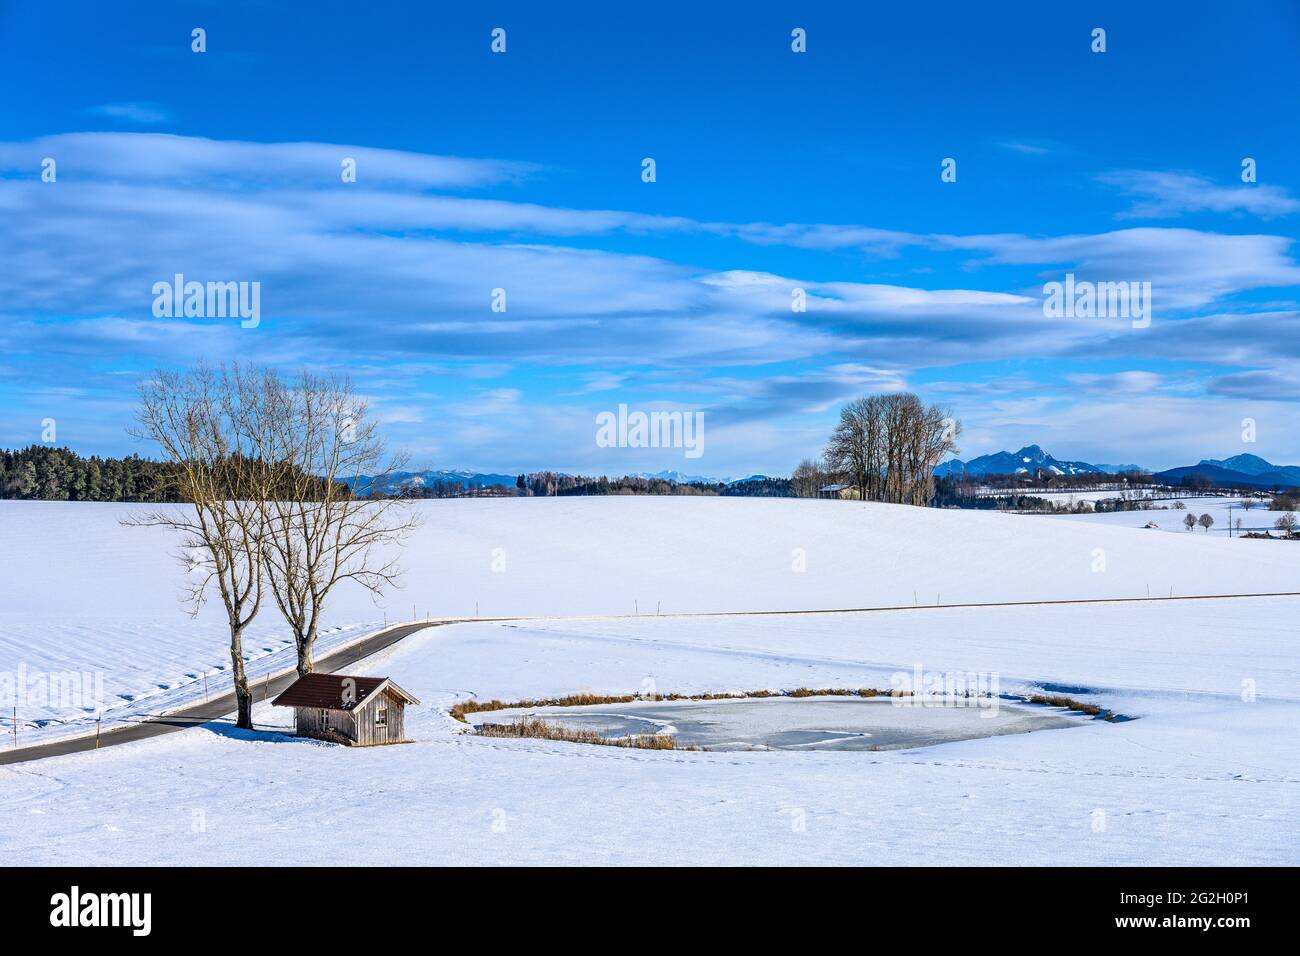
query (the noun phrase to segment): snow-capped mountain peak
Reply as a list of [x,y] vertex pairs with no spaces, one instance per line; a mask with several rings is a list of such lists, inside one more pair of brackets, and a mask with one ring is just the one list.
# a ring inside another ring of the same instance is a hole
[[959,459],[951,459],[941,464],[934,472],[939,477],[958,475],[978,476],[1000,474],[1025,474],[1041,469],[1060,475],[1115,473],[1124,471],[1143,470],[1135,465],[1107,465],[1071,460],[1058,460],[1035,443],[1023,447],[1014,453],[1003,451],[978,457],[964,462]]

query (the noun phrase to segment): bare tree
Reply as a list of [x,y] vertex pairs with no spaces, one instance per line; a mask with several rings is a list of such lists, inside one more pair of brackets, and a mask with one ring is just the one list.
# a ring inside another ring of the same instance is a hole
[[1207,533],[1214,523],[1214,519],[1209,513],[1203,513],[1198,520],[1199,525],[1204,528]]
[[1188,531],[1192,531],[1196,525],[1197,519],[1195,515],[1189,512],[1185,516],[1183,520],[1185,527]]
[[292,463],[288,479],[269,503],[270,520],[264,549],[269,590],[295,635],[298,673],[307,674],[313,670],[313,653],[326,603],[333,589],[342,581],[353,581],[377,597],[400,576],[396,555],[388,551],[418,525],[408,499],[390,494],[360,499],[352,491],[357,479],[366,475],[372,488],[389,489],[406,459],[388,455],[367,402],[356,394],[349,378],[301,372],[290,388],[276,378],[272,405],[276,410],[263,454],[270,460]]
[[956,439],[960,433],[960,424],[946,408],[926,405],[913,393],[893,393],[856,399],[844,407],[825,454],[828,466],[850,477],[862,498],[923,506],[929,503],[934,493],[933,473],[944,457],[957,451]]
[[848,481],[856,487],[862,500],[868,497],[870,476],[875,466],[872,431],[874,416],[870,398],[853,400],[841,409],[840,419],[832,435],[824,457],[832,470],[845,476]]
[[192,573],[186,602],[196,615],[213,589],[220,595],[227,617],[238,727],[251,728],[252,699],[243,662],[242,634],[260,610],[264,592],[262,550],[267,521],[266,503],[277,478],[277,467],[256,453],[265,445],[269,425],[266,375],[232,366],[215,369],[202,364],[187,372],[158,372],[140,384],[136,436],[155,442],[170,465],[165,478],[187,505],[139,513],[122,521],[126,525],[169,528],[182,534],[180,561]]
[[805,459],[794,469],[791,479],[792,491],[796,497],[807,498],[816,498],[827,481],[827,475],[825,469],[818,463],[810,459]]
[[1297,519],[1296,513],[1288,512],[1278,517],[1274,523],[1274,528],[1280,530],[1289,535],[1295,532],[1297,527],[1300,523]]
[[1248,512],[1258,504],[1257,500],[1252,497],[1247,497],[1239,500],[1239,505],[1243,510]]
[[927,505],[934,495],[933,472],[946,456],[956,453],[958,449],[956,441],[961,431],[961,426],[948,409],[935,405],[923,406],[917,398],[912,406],[913,426],[907,465],[909,472],[910,504],[921,506]]

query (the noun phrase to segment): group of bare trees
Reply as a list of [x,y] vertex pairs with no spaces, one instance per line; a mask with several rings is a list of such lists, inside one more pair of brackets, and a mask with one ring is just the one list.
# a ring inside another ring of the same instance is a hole
[[815,496],[826,480],[836,480],[855,489],[860,499],[927,506],[934,494],[933,471],[946,457],[956,452],[961,426],[946,408],[926,404],[915,394],[903,392],[860,397],[844,406],[825,452],[823,464],[805,460],[791,476],[796,496]]
[[399,574],[388,548],[413,530],[417,520],[402,497],[362,500],[352,493],[349,481],[363,475],[384,479],[403,466],[401,458],[388,456],[364,397],[358,396],[348,378],[301,372],[290,382],[271,369],[202,365],[184,372],[159,371],[140,384],[137,436],[155,442],[172,468],[167,471],[177,497],[187,504],[136,514],[126,524],[174,529],[182,534],[181,560],[191,574],[187,603],[195,614],[213,591],[220,596],[228,621],[239,727],[251,728],[252,699],[243,662],[242,635],[270,597],[294,633],[299,674],[311,673],[313,652],[326,602],[336,585],[350,580],[378,596]]

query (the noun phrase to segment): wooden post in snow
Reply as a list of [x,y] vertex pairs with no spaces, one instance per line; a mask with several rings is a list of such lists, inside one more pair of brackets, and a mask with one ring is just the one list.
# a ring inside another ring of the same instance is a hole
[[95,749],[98,750],[100,743],[100,730],[102,719],[102,709],[97,717],[95,744]]
[[204,690],[205,702],[206,704],[208,701],[208,680],[206,670],[203,673]]

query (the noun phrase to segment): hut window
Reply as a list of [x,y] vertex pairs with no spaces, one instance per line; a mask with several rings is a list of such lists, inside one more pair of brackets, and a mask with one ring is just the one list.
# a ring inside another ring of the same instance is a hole
[[388,711],[386,707],[381,707],[376,709],[375,722],[377,726],[386,726],[388,721]]
[[329,728],[329,711],[324,709],[319,711],[319,723],[322,728]]

